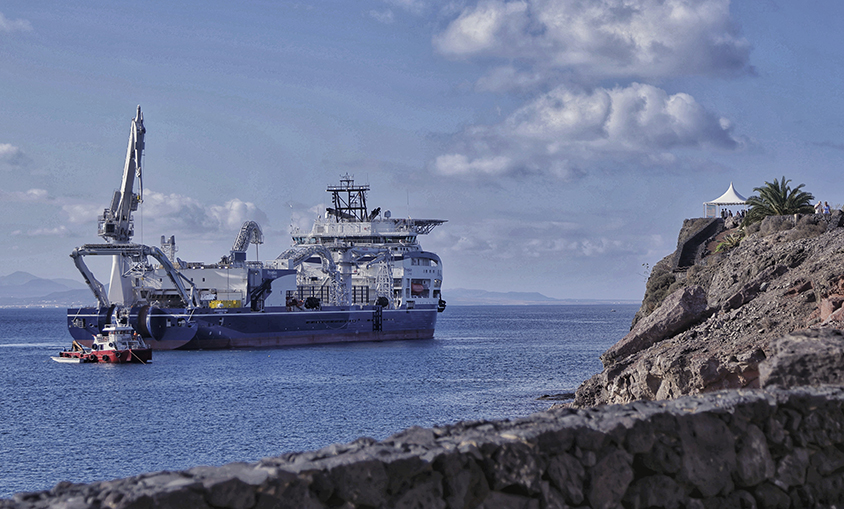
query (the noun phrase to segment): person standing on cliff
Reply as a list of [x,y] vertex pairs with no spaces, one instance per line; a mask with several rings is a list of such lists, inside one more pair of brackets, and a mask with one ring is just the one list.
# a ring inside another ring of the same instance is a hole
[[823,207],[823,214],[825,219],[829,219],[831,213],[829,204],[825,200]]
[[820,214],[822,211],[822,207],[823,205],[821,201],[819,200],[814,206],[815,214]]

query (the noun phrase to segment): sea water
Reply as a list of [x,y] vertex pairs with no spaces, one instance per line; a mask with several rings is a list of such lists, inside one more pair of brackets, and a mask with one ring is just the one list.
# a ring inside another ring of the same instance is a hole
[[309,450],[366,436],[380,440],[413,425],[428,427],[466,420],[516,418],[546,409],[552,402],[536,400],[542,395],[573,392],[581,382],[602,369],[598,356],[627,332],[637,305],[575,305],[567,306],[451,306],[439,316],[434,340],[423,340],[220,351],[155,351],[151,365],[61,364],[49,359],[71,343],[63,309],[0,309],[0,497],[6,498],[17,492],[49,489],[59,481],[88,482],[124,477],[152,471],[185,469],[198,465],[218,465],[235,461],[252,461],[286,452]]

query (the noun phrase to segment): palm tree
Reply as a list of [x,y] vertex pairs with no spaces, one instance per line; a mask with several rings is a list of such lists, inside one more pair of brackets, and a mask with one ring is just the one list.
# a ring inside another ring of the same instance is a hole
[[746,202],[750,207],[742,223],[742,227],[761,221],[765,217],[773,215],[788,215],[800,213],[813,213],[814,209],[811,203],[814,199],[813,195],[800,190],[804,187],[802,183],[792,190],[788,185],[790,181],[783,176],[782,181],[765,182],[765,186],[753,188],[759,195],[748,198]]

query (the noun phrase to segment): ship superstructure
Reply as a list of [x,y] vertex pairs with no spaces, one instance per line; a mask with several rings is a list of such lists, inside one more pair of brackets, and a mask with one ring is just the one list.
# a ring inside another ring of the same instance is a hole
[[[307,235],[294,230],[292,248],[270,261],[247,261],[247,247],[264,243],[260,226],[251,220],[244,223],[229,253],[216,263],[186,262],[177,258],[175,237],[161,237],[161,248],[133,243],[133,214],[142,202],[142,179],[141,164],[145,131],[140,106],[132,125],[121,188],[115,192],[110,206],[99,219],[99,233],[107,243],[82,245],[70,255],[97,299],[96,308],[68,309],[68,327],[74,338],[84,344],[119,314],[129,314],[132,327],[155,349],[273,346],[324,342],[432,338],[437,314],[446,307],[442,295],[442,262],[436,254],[424,251],[416,239],[446,221],[431,219],[394,218],[377,208],[370,212],[366,204],[369,185],[357,185],[348,173],[340,178],[340,184],[327,186],[332,202]],[[107,291],[83,261],[88,256],[112,256],[112,269]],[[137,178],[139,193],[135,194],[133,183]]]
[[341,178],[340,186],[329,186],[327,191],[332,194],[333,207],[327,208],[324,216],[316,220],[310,233],[293,232],[294,247],[279,256],[279,260],[301,260],[297,284],[298,298],[316,297],[321,300],[343,305],[381,302],[387,308],[413,307],[417,304],[441,304],[442,271],[441,260],[436,254],[423,251],[417,240],[418,235],[428,234],[435,226],[443,224],[444,220],[391,218],[390,210],[382,213],[379,207],[370,213],[365,205],[369,185],[355,185],[353,178],[347,174]]

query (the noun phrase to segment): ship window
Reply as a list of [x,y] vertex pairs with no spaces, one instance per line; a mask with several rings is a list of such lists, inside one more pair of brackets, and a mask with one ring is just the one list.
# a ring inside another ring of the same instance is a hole
[[426,279],[411,279],[411,296],[424,298],[428,298],[430,295],[430,280]]

